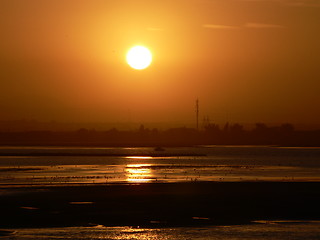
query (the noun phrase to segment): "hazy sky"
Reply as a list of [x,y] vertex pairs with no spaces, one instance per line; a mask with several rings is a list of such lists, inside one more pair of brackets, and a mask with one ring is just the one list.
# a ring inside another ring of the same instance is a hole
[[[156,122],[176,121],[189,123],[195,119],[194,109],[196,97],[200,102],[200,117],[209,116],[212,121],[223,122],[263,122],[320,123],[320,1],[316,0],[163,0],[159,1],[141,0],[68,0],[60,1],[38,0],[0,0],[0,120],[21,119],[91,122],[115,121]],[[129,48],[137,44],[146,46],[152,51],[153,61],[149,68],[139,71],[129,67],[124,58]]]

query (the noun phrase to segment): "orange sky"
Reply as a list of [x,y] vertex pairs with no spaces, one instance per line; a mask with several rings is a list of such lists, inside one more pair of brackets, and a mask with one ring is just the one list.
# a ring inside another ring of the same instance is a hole
[[[41,121],[116,122],[158,122],[175,121],[186,123],[194,122],[194,107],[196,98],[200,99],[200,117],[209,116],[213,122],[254,122],[320,123],[320,46],[320,1],[312,0],[165,0],[158,1],[142,0],[76,0],[54,1],[32,0],[1,0],[0,5],[0,90],[0,120],[25,119],[36,119]],[[151,49],[154,59],[149,69],[138,71],[130,68],[125,61],[125,55],[129,48],[138,44],[143,45]]]

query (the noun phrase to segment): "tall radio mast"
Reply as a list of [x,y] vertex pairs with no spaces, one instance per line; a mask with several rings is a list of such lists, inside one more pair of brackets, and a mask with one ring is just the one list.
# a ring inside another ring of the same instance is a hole
[[199,101],[197,97],[195,106],[196,120],[196,127],[198,131],[199,129]]

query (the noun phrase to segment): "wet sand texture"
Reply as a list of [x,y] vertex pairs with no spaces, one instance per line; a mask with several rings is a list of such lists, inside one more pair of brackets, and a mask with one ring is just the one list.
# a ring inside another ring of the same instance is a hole
[[0,195],[0,228],[33,227],[78,226],[86,226],[94,224],[101,224],[107,226],[149,226],[153,227],[172,226],[213,225],[211,224],[223,225],[248,223],[253,220],[279,220],[283,219],[298,220],[320,220],[320,182],[215,182],[197,182],[195,183],[171,183],[125,184],[57,187],[42,188],[38,187],[21,189],[1,189],[2,193],[9,193]]

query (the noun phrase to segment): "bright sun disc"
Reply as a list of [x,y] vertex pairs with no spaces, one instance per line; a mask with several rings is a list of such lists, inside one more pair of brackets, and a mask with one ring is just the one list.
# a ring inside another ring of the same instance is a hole
[[150,51],[145,47],[141,46],[134,46],[136,47],[132,47],[128,52],[126,56],[127,63],[133,68],[139,70],[145,69],[146,68],[151,64],[152,60],[152,55]]

